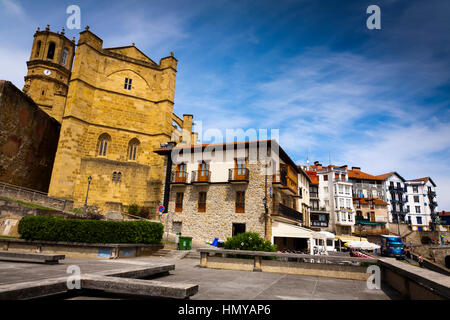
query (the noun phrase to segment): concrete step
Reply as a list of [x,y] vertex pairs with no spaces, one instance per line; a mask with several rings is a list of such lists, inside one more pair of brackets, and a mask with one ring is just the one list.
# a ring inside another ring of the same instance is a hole
[[58,264],[60,259],[61,260],[65,259],[65,255],[48,254],[32,253],[21,252],[5,251],[0,251],[0,260],[19,262],[43,263],[46,264]]

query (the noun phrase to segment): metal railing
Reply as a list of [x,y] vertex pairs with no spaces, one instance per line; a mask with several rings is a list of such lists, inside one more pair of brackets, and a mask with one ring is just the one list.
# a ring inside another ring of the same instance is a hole
[[303,215],[302,213],[295,210],[280,203],[274,205],[274,211],[273,215],[277,215],[277,214],[288,218],[292,218],[296,220],[303,221]]
[[188,179],[188,173],[185,171],[173,171],[171,174],[171,178],[170,182],[173,183],[187,183]]
[[48,194],[44,192],[23,187],[13,185],[5,183],[0,183],[0,196],[8,199],[17,200],[30,203],[35,204],[46,207],[63,211],[67,209],[68,201],[63,199],[48,196]]
[[192,171],[191,182],[191,183],[208,182],[208,183],[210,182],[211,172],[212,171],[206,170],[194,170],[196,171]]
[[228,180],[229,181],[249,181],[249,169],[245,168],[236,168],[234,169],[229,169]]

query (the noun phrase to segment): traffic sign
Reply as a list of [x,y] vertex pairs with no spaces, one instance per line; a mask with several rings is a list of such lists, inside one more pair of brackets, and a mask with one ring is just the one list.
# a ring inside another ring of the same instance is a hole
[[163,213],[165,208],[162,204],[160,207],[159,205],[158,211],[161,213]]

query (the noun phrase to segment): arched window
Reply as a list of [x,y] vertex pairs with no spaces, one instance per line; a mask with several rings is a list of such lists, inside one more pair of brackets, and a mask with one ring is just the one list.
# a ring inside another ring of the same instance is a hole
[[65,48],[63,50],[62,60],[61,58],[61,64],[64,65],[66,64],[68,54],[68,50],[69,49]]
[[108,134],[104,133],[103,134],[99,136],[97,148],[97,155],[100,156],[106,156],[107,154],[108,146],[109,146],[111,141],[111,137]]
[[40,39],[37,43],[37,44],[36,48],[37,47],[35,56],[38,57],[40,53],[41,43]]
[[48,49],[47,56],[47,58],[52,60],[54,58],[55,50],[55,44],[54,42],[50,42]]
[[136,160],[138,148],[140,143],[138,139],[134,138],[131,140],[130,140],[128,148],[128,160]]

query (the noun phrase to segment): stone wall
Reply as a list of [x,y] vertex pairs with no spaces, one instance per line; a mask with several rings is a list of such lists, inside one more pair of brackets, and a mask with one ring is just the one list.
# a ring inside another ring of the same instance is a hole
[[[166,226],[166,231],[173,232],[173,222],[182,222],[182,227],[181,233],[186,236],[192,236],[197,240],[208,241],[212,241],[215,237],[224,240],[232,236],[232,227],[233,223],[245,223],[247,232],[257,232],[263,239],[265,235],[264,205],[263,204],[265,180],[264,176],[259,173],[260,164],[248,164],[250,175],[248,184],[232,184],[227,182],[219,183],[213,183],[203,186],[192,185],[180,186],[171,186],[171,190],[168,211],[168,215],[163,215],[162,221]],[[236,213],[235,207],[236,191],[245,191],[245,213]],[[199,192],[207,192],[206,207],[206,212],[198,212],[198,200]],[[182,212],[175,212],[176,192],[184,192],[183,208]],[[271,207],[271,199],[269,199],[269,207]]]
[[60,127],[59,123],[44,112],[27,96],[10,82],[1,80],[0,83],[0,181],[6,183],[41,191],[47,192],[49,185],[60,132]]

